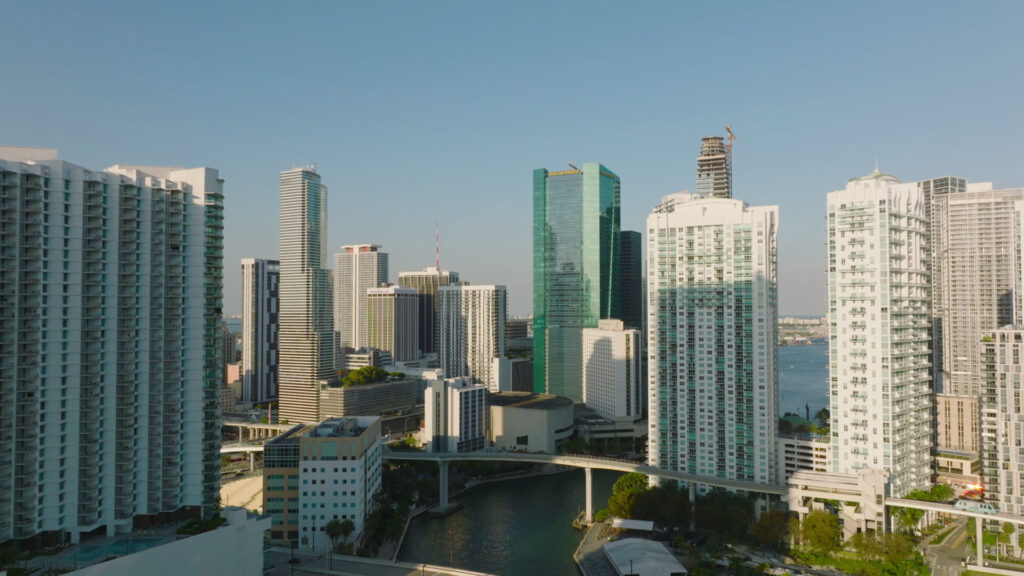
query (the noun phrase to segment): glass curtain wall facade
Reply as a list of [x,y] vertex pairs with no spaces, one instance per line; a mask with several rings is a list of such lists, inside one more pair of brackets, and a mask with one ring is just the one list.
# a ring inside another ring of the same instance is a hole
[[620,244],[620,179],[599,163],[587,163],[582,168],[556,172],[539,169],[534,171],[534,382],[536,391],[565,396],[576,402],[582,402],[582,327],[596,327],[600,319],[617,318],[621,313],[619,266]]

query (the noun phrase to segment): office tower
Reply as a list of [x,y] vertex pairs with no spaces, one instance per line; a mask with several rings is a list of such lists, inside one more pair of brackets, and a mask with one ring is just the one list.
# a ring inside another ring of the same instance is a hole
[[327,187],[322,184],[320,176],[312,167],[301,167],[281,172],[280,178],[281,199],[280,214],[280,238],[279,393],[280,419],[289,422],[317,423],[319,415],[318,398],[319,382],[335,378],[333,362],[335,343],[333,332],[329,274],[325,267],[326,249],[326,219]]
[[[289,543],[296,542],[304,548],[319,551],[328,550],[332,543],[324,527],[333,520],[351,520],[354,526],[348,540],[358,541],[364,529],[366,516],[374,507],[375,497],[381,489],[382,447],[380,418],[375,416],[355,416],[325,420],[318,424],[297,428],[267,442],[265,449],[263,493],[264,511],[272,517],[271,542]],[[315,486],[321,486],[321,490],[307,490]]]
[[386,284],[388,280],[388,254],[381,252],[378,245],[363,244],[341,246],[342,252],[335,255],[334,270],[334,330],[340,334],[340,347],[345,348],[357,349],[367,346],[366,312],[367,290]]
[[992,331],[984,336],[981,342],[983,366],[983,402],[986,407],[986,423],[991,432],[991,438],[986,438],[984,450],[992,455],[985,459],[985,482],[986,498],[994,502],[998,511],[1005,514],[1020,515],[1024,512],[1024,503],[1020,497],[1024,492],[1024,456],[1020,448],[1024,443],[1024,405],[1021,401],[1021,391],[1024,387],[1024,366],[1021,361],[1024,350],[1024,326],[1012,325]]
[[644,299],[643,282],[642,238],[640,231],[621,231],[621,295],[622,299],[621,310],[622,321],[626,327],[643,331],[644,325],[643,305]]
[[280,264],[275,260],[248,258],[241,261],[242,275],[242,373],[241,402],[260,403],[278,398],[280,276]]
[[[941,476],[955,482],[976,483],[981,479],[977,474],[948,474],[966,457],[975,462],[996,457],[994,440],[983,441],[986,409],[982,401],[985,369],[979,341],[994,329],[1015,323],[1014,307],[1020,258],[1013,248],[1017,234],[1014,203],[1024,199],[1024,189],[994,190],[991,183],[968,183],[961,178],[946,177],[920,182],[919,186],[929,202],[931,215],[931,256],[933,324],[933,351],[937,416],[937,467]],[[982,462],[984,469],[991,464]]]
[[827,226],[830,346],[830,383],[833,472],[852,474],[863,468],[886,469],[889,473],[889,493],[899,497],[912,490],[926,488],[929,483],[932,422],[930,376],[929,228],[925,194],[916,183],[901,184],[895,177],[875,171],[865,177],[850,179],[845,188],[828,194]]
[[778,406],[777,331],[777,256],[778,210],[776,206],[752,207],[739,200],[701,197],[684,192],[666,196],[647,218],[648,240],[648,347],[650,351],[648,385],[649,440],[648,459],[651,465],[703,475],[773,484],[777,477],[776,437]]
[[398,284],[403,287],[417,290],[419,306],[419,345],[422,353],[429,354],[437,352],[438,345],[436,296],[438,288],[442,286],[456,285],[460,283],[458,272],[442,270],[437,267],[428,267],[421,271],[400,272],[398,279]]
[[210,515],[218,503],[220,430],[218,402],[223,379],[221,349],[223,183],[215,169],[117,165],[94,171],[59,159],[55,149],[0,148],[0,374],[0,459],[6,472],[0,478],[0,541],[36,539],[55,545],[66,537],[77,543],[81,534],[99,530],[111,535],[147,526],[159,518]]
[[618,318],[620,314],[620,284],[618,259],[620,252],[620,179],[601,164],[589,163],[582,168],[556,172],[539,169],[534,171],[533,207],[534,213],[533,250],[534,266],[534,384],[537,391],[568,397],[575,402],[582,402],[582,366],[581,329],[596,326],[599,319]]
[[412,361],[418,358],[418,331],[419,308],[418,294],[415,290],[393,286],[372,288],[367,291],[367,308],[366,317],[368,346],[391,353],[393,361],[400,362]]
[[701,198],[732,198],[732,168],[731,145],[725,145],[721,136],[703,137],[701,144],[701,150],[697,160],[697,196]]
[[641,351],[640,344],[641,335],[639,330],[626,328],[621,320],[600,320],[597,328],[586,328],[582,330],[583,348],[583,402],[590,408],[603,417],[614,420],[627,419],[635,420],[642,417],[647,399],[646,388],[640,378]]
[[446,377],[470,377],[483,384],[492,392],[498,392],[499,376],[495,371],[495,359],[505,357],[505,324],[507,312],[507,294],[505,286],[485,285],[464,285],[439,288],[437,296],[439,327],[439,355],[440,365]]
[[487,432],[486,419],[486,387],[467,378],[447,378],[430,381],[424,395],[424,425],[429,434],[427,443],[429,452],[467,452],[484,449],[486,443]]

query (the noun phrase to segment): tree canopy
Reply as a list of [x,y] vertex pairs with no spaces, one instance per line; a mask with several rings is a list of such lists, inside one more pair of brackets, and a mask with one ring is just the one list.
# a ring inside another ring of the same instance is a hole
[[752,534],[759,544],[768,548],[778,548],[782,546],[787,535],[789,524],[789,518],[787,513],[777,510],[770,510],[759,517],[752,526]]
[[384,382],[388,380],[392,373],[379,367],[373,366],[368,366],[349,371],[341,377],[341,383],[346,386]]
[[828,556],[838,551],[841,546],[840,542],[841,534],[839,523],[835,515],[825,510],[816,510],[809,513],[801,523],[801,541],[816,553]]

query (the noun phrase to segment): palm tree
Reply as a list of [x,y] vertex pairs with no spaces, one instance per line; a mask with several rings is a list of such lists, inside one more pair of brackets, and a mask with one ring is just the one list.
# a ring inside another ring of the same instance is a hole
[[819,427],[824,428],[828,427],[830,422],[830,412],[828,408],[822,408],[816,413],[815,418],[818,421]]
[[333,556],[336,546],[337,539],[342,535],[343,529],[342,523],[336,518],[330,521],[325,525],[324,529],[331,541],[331,547],[329,555],[329,560],[331,568],[333,568]]
[[346,543],[349,536],[354,530],[355,528],[354,522],[350,519],[346,519],[341,522],[341,535],[343,539]]

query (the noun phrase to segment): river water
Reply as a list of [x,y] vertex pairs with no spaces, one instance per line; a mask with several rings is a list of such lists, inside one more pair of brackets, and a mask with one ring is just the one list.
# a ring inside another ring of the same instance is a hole
[[[571,557],[581,540],[581,533],[571,528],[571,523],[584,505],[585,490],[583,470],[575,470],[567,473],[498,482],[475,487],[458,499],[465,505],[462,509],[444,518],[432,518],[423,514],[412,521],[399,556],[399,560],[457,567],[504,576],[567,576],[579,574]],[[808,404],[812,416],[819,409],[827,406],[827,345],[779,347],[779,413],[793,412],[803,415]],[[594,470],[594,511],[604,507],[619,473]]]
[[807,346],[782,346],[778,350],[779,388],[779,416],[789,411],[805,417],[805,405],[809,407],[811,417],[822,408],[828,408],[828,398],[826,394],[828,387],[828,345],[809,345]]
[[[580,542],[582,533],[572,528],[571,523],[585,505],[585,479],[582,469],[564,473],[497,482],[474,487],[457,500],[465,505],[462,509],[444,518],[433,518],[423,514],[412,521],[399,555],[399,560],[457,567],[504,576],[558,576],[578,574],[572,556]],[[611,494],[612,484],[622,473],[594,470],[594,510],[603,508]]]

